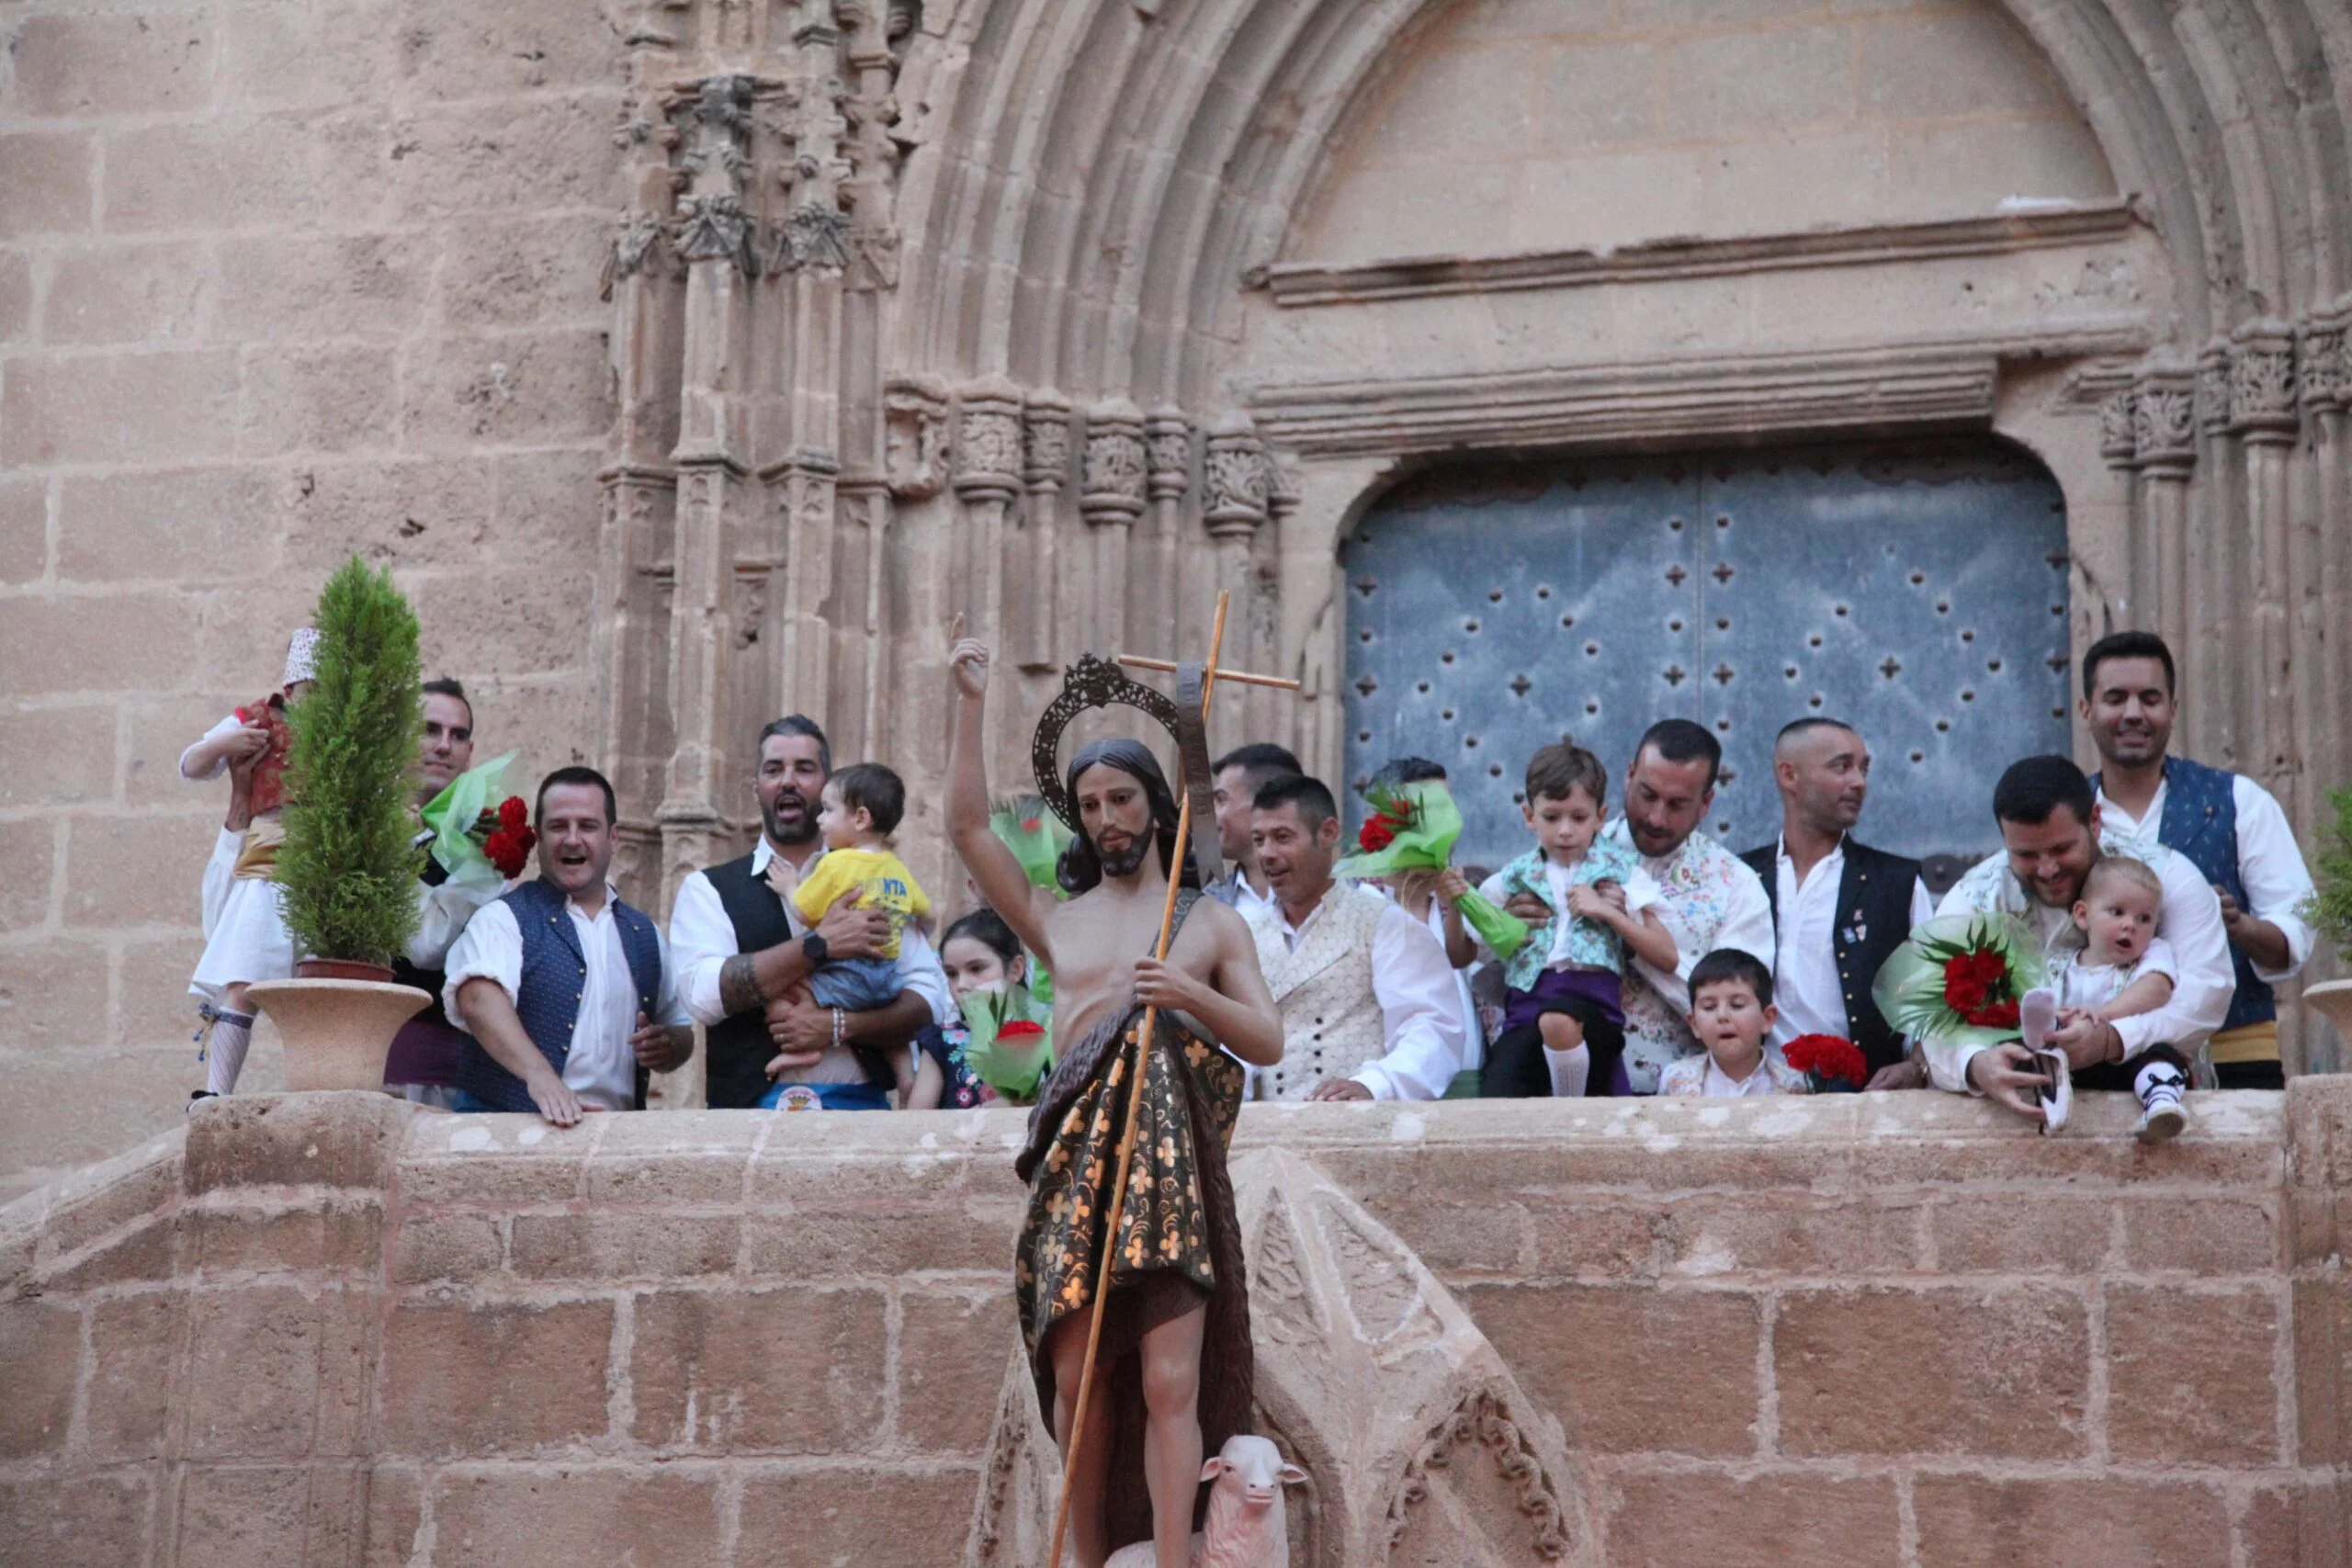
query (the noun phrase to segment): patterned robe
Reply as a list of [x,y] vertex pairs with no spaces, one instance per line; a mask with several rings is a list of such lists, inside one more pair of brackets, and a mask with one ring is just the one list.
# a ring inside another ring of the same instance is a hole
[[[1144,1410],[1138,1348],[1147,1330],[1206,1306],[1198,1395],[1204,1453],[1216,1453],[1227,1437],[1251,1430],[1252,1366],[1242,1247],[1226,1159],[1245,1083],[1241,1064],[1164,1010],[1155,1023],[1125,1203],[1123,1207],[1092,1400],[1108,1405],[1112,1425],[1105,1516],[1111,1548],[1151,1538],[1151,1506],[1143,1470]],[[1132,1090],[1133,1044],[1146,1009],[1132,1000],[1065,1053],[1041,1090],[1016,1171],[1031,1189],[1016,1254],[1015,1282],[1020,1321],[1046,1426],[1052,1426],[1057,1385],[1046,1337],[1057,1322],[1091,1308],[1101,1272],[1105,1211]],[[1180,895],[1177,929],[1200,895]]]

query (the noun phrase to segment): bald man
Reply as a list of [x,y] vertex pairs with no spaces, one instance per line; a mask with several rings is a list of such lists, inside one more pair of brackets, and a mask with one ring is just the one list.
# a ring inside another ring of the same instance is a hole
[[1925,1087],[1925,1078],[1905,1061],[1906,1042],[1887,1025],[1871,998],[1871,985],[1885,958],[1933,911],[1933,900],[1920,880],[1918,862],[1867,847],[1850,836],[1866,801],[1871,756],[1865,741],[1849,725],[1829,718],[1805,717],[1782,728],[1774,747],[1774,780],[1784,807],[1780,840],[1753,849],[1740,857],[1758,874],[1772,903],[1776,929],[1775,999],[1780,1010],[1771,1041],[1779,1046],[1806,1033],[1827,1033],[1849,1039],[1861,1048],[1872,1072],[1870,1088]]

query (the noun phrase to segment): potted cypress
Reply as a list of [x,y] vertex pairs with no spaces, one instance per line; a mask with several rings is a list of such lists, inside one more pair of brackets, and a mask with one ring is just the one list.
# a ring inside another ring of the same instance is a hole
[[415,925],[416,826],[410,807],[421,721],[418,627],[413,612],[385,571],[371,570],[355,557],[326,583],[318,604],[317,682],[288,714],[291,739],[284,840],[276,866],[286,925],[302,959],[293,979],[253,985],[248,995],[277,1022],[285,1042],[287,1082],[292,1090],[379,1089],[390,1043],[402,1022],[430,1002],[424,990],[391,983],[390,960],[403,949]]
[[[2352,963],[2352,788],[2329,791],[2328,799],[2335,811],[2334,820],[2321,829],[2313,895],[2303,912],[2322,938],[2336,948],[2339,958]],[[2304,1000],[2325,1016],[2347,1042],[2352,1042],[2352,980],[2334,980],[2306,985],[2302,993]]]

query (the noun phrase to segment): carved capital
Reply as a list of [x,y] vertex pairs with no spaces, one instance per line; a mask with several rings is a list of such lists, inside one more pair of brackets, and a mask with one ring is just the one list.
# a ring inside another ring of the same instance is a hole
[[2307,318],[2298,336],[2298,378],[2302,405],[2314,412],[2340,412],[2352,402],[2352,296],[2346,296],[2331,310],[2316,311]]
[[946,479],[948,393],[944,383],[930,377],[910,377],[892,379],[885,388],[885,462],[887,480],[892,496],[904,500],[924,500],[941,493]]
[[2099,407],[2101,456],[2111,468],[2127,469],[2133,467],[2135,453],[2134,412],[2136,389],[2128,386],[2110,392],[2102,401]]
[[1045,389],[1030,393],[1024,411],[1023,470],[1024,481],[1034,492],[1057,494],[1067,477],[1069,464],[1069,439],[1072,413],[1070,400],[1054,389]]
[[1269,481],[1264,448],[1248,415],[1231,412],[1212,423],[1204,441],[1204,525],[1213,537],[1249,539],[1267,519]]
[[2201,435],[2216,435],[2228,432],[2231,421],[2232,350],[2227,339],[2217,336],[2206,344],[2197,360],[2195,403],[2197,423]]
[[1180,500],[1190,486],[1192,424],[1181,408],[1164,405],[1150,413],[1145,424],[1149,495],[1154,502]]
[[662,222],[653,215],[639,211],[624,215],[605,263],[601,283],[601,298],[609,302],[617,283],[640,273],[660,271],[667,235]]
[[2232,428],[2249,442],[2262,443],[2291,440],[2299,423],[2293,333],[2286,322],[2266,319],[2245,323],[2233,335],[2230,384]]
[[848,216],[831,207],[817,203],[804,203],[794,208],[775,232],[771,252],[772,272],[792,272],[807,267],[841,269],[847,266],[851,259]]
[[1133,525],[1144,509],[1147,482],[1147,459],[1142,412],[1129,400],[1119,397],[1092,406],[1087,410],[1080,510],[1087,522],[1099,525]]
[[2185,477],[2193,466],[2196,454],[2195,371],[2188,367],[2170,362],[2151,363],[2142,372],[2132,389],[2134,460],[2142,469],[2153,475]]
[[1002,377],[991,377],[964,387],[959,393],[959,417],[953,464],[954,486],[958,496],[967,502],[1009,501],[1020,491],[1022,467],[1022,400],[1018,388]]

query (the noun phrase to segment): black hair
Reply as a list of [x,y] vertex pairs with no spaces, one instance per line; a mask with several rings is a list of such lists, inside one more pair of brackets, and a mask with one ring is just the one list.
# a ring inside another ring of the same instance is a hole
[[1707,789],[1712,790],[1717,783],[1722,757],[1722,746],[1714,735],[1697,722],[1682,718],[1668,718],[1654,723],[1642,736],[1634,753],[1637,761],[1642,750],[1655,750],[1664,761],[1679,764],[1702,759],[1708,765]]
[[2098,668],[2106,660],[2129,659],[2152,659],[2162,664],[2168,695],[2176,690],[2177,676],[2174,657],[2168,646],[2159,635],[2146,630],[2124,630],[2099,638],[2085,652],[2082,661],[2082,682],[2085,700],[2094,697]]
[[829,741],[822,728],[814,720],[803,715],[793,714],[771,722],[761,730],[755,745],[754,757],[763,749],[766,739],[781,736],[811,738],[817,742],[820,770],[829,775],[832,772]]
[[554,770],[541,780],[535,801],[534,823],[543,823],[545,797],[551,788],[560,786],[592,786],[600,790],[605,800],[607,826],[617,824],[616,798],[614,787],[605,776],[595,769],[582,765],[571,765]]
[[1804,716],[1787,723],[1776,734],[1774,745],[1776,751],[1782,742],[1823,728],[1837,728],[1849,733],[1859,734],[1852,725],[1836,717],[1824,716]]
[[1276,775],[1302,773],[1303,768],[1296,755],[1288,749],[1273,742],[1251,742],[1236,748],[1216,760],[1211,768],[1212,779],[1231,767],[1244,769],[1253,787]]
[[1413,756],[1391,758],[1371,775],[1370,784],[1393,788],[1419,782],[1446,782],[1449,777],[1443,765],[1429,759]]
[[[1107,738],[1090,742],[1072,757],[1064,779],[1071,811],[1078,811],[1079,779],[1094,766],[1108,766],[1135,777],[1144,788],[1151,814],[1148,828],[1156,836],[1163,874],[1178,879],[1180,886],[1198,888],[1197,861],[1189,852],[1180,871],[1173,866],[1179,809],[1157,758],[1142,742],[1122,738]],[[1062,890],[1074,896],[1088,892],[1102,882],[1102,869],[1100,855],[1082,824],[1057,860],[1056,879]]]
[[2070,759],[2063,755],[2050,754],[2028,758],[2012,764],[2001,776],[1993,794],[1993,809],[1996,820],[2037,827],[2048,821],[2054,811],[2062,807],[2070,809],[2078,822],[2087,824],[2095,808],[2096,794],[2086,773]]
[[421,694],[425,695],[437,694],[450,697],[459,702],[467,710],[469,729],[473,725],[474,717],[470,701],[458,680],[451,677],[440,677],[422,683]]
[[1695,964],[1689,977],[1688,989],[1695,1006],[1698,992],[1705,986],[1732,982],[1747,984],[1760,1007],[1772,1006],[1774,986],[1771,969],[1754,954],[1744,950],[1726,947],[1711,950]]
[[1572,789],[1583,788],[1598,807],[1606,805],[1608,774],[1594,753],[1565,739],[1559,742],[1540,748],[1528,761],[1523,783],[1525,802],[1531,808],[1539,797],[1566,801]]
[[1023,957],[1024,951],[1019,939],[1006,921],[991,908],[982,907],[965,915],[945,927],[938,949],[943,955],[949,942],[963,938],[969,938],[994,951],[1008,966]]
[[1254,810],[1276,810],[1286,805],[1294,805],[1303,823],[1311,832],[1338,815],[1336,800],[1328,786],[1317,779],[1300,773],[1274,777],[1259,788],[1252,801]]
[[845,807],[867,811],[875,833],[886,836],[895,831],[903,818],[906,791],[902,779],[891,769],[875,762],[857,762],[828,774],[826,787],[836,790]]

